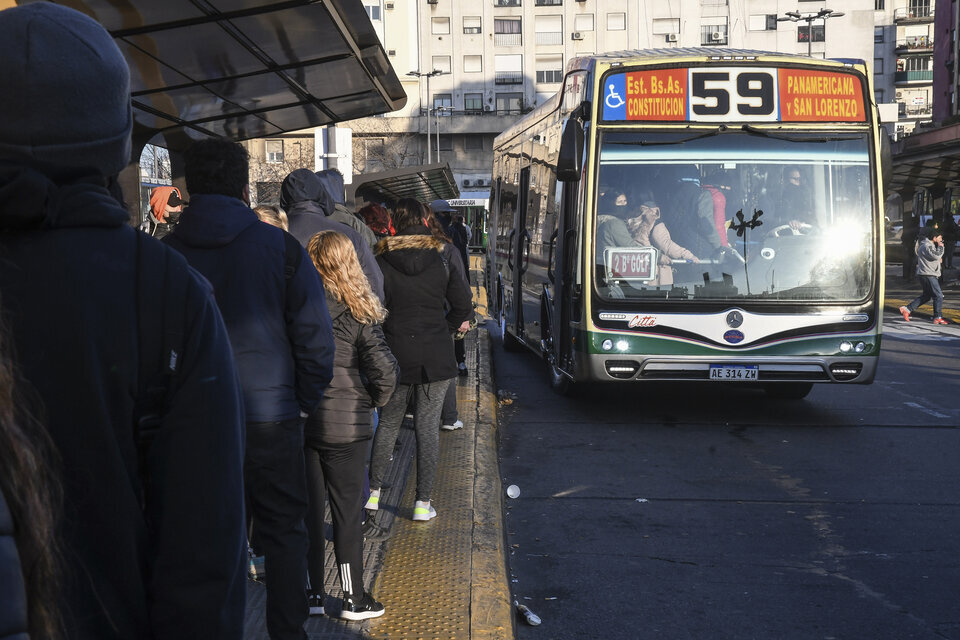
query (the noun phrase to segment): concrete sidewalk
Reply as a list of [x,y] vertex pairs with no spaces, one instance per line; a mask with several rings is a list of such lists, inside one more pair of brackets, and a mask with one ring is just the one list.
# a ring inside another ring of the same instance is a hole
[[[888,264],[886,271],[884,305],[885,310],[897,313],[900,306],[904,306],[920,295],[921,291],[921,286],[916,276],[908,279],[903,277],[901,264]],[[960,324],[960,276],[960,269],[949,269],[944,271],[941,285],[944,295],[943,318],[954,324]],[[928,302],[914,312],[911,317],[912,322],[929,323],[933,318],[933,310],[932,303]]]
[[[490,336],[484,328],[470,332],[465,339],[468,375],[456,378],[459,415],[465,426],[457,431],[442,431],[436,486],[431,500],[439,515],[429,522],[412,522],[415,475],[415,439],[411,420],[405,420],[381,497],[380,508],[374,520],[375,529],[364,544],[365,585],[385,607],[385,616],[362,622],[346,622],[337,618],[342,597],[331,542],[328,546],[325,582],[327,616],[312,616],[304,626],[310,638],[380,638],[394,640],[428,638],[443,640],[506,640],[514,638],[514,622],[508,577],[503,520],[503,503],[497,454],[496,397],[491,375]],[[267,640],[264,614],[265,589],[262,583],[249,580],[245,640]],[[486,316],[486,291],[479,285],[473,287],[478,316]],[[471,257],[471,283],[482,283],[482,256]]]

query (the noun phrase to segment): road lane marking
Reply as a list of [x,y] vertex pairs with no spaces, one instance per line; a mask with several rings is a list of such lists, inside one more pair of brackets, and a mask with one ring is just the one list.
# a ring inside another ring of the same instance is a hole
[[907,406],[923,412],[934,417],[941,418],[948,418],[951,416],[943,414],[932,409],[927,408],[917,403],[913,402],[905,402],[904,404]]

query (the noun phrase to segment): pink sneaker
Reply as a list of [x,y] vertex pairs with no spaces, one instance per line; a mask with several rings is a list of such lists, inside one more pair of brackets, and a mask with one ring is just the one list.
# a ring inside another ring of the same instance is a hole
[[941,317],[938,317],[933,320],[934,325],[935,324],[940,325],[946,325],[950,323]]
[[909,322],[910,320],[910,312],[907,308],[906,306],[900,306],[899,311],[902,315],[905,321]]

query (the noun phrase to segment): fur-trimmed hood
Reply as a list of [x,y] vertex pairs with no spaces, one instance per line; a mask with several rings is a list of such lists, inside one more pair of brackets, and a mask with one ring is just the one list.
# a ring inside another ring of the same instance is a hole
[[437,264],[439,260],[443,262],[446,243],[435,238],[423,226],[422,233],[410,233],[382,238],[375,247],[375,254],[381,259],[397,270],[408,275],[418,275],[422,273],[428,268]]

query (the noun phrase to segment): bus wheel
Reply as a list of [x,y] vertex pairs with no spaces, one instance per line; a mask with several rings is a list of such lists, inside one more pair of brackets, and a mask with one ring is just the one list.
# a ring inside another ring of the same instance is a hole
[[547,363],[550,385],[551,389],[556,393],[563,396],[572,395],[575,387],[574,383],[565,375],[552,363]]
[[805,398],[809,393],[813,387],[813,383],[807,382],[785,382],[781,383],[770,383],[764,387],[767,394],[770,398],[789,400],[797,400]]

